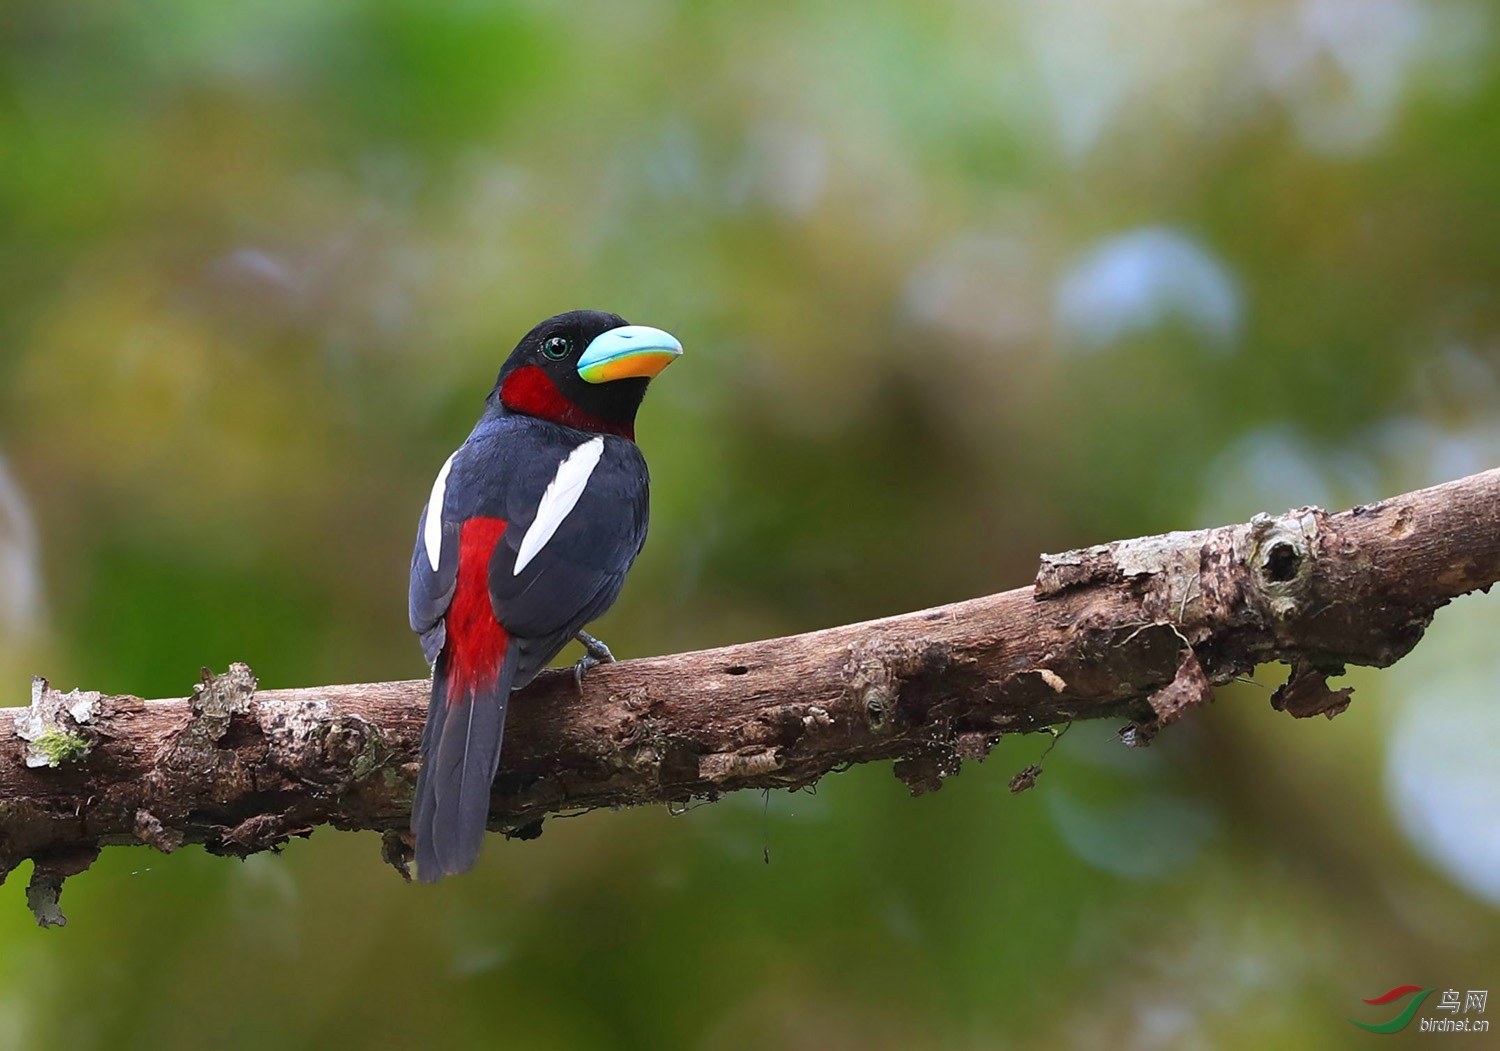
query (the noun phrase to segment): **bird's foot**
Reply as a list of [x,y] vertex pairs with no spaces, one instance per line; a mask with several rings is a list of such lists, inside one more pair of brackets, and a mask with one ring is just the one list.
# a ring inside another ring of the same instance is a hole
[[585,648],[586,654],[576,662],[574,668],[575,680],[581,694],[584,675],[598,664],[615,662],[615,658],[609,648],[601,641],[583,631],[579,631],[575,637]]

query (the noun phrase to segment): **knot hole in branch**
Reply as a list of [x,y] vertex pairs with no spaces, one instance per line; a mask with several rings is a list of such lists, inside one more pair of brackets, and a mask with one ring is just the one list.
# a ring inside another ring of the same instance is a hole
[[1287,618],[1295,613],[1305,592],[1316,556],[1320,512],[1315,508],[1301,508],[1276,518],[1266,515],[1257,515],[1251,520],[1249,538],[1254,547],[1248,560],[1270,604],[1271,612],[1278,618]]
[[1289,581],[1295,578],[1301,566],[1302,558],[1301,554],[1290,542],[1278,541],[1270,546],[1265,555],[1262,570],[1268,581],[1280,583]]

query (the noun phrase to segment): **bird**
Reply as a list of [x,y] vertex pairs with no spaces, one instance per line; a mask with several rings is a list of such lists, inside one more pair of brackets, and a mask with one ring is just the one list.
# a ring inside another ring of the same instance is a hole
[[651,380],[683,353],[680,341],[662,329],[630,324],[614,313],[580,310],[553,316],[526,333],[505,361],[477,423],[465,442],[442,464],[420,517],[410,573],[409,619],[432,669],[431,696],[420,748],[421,759],[410,824],[419,881],[431,882],[472,869],[481,851],[511,692],[528,684],[572,640],[582,642],[586,654],[574,667],[580,686],[589,667],[614,659],[608,647],[582,629],[612,606],[647,534],[650,475],[634,436],[635,417]]

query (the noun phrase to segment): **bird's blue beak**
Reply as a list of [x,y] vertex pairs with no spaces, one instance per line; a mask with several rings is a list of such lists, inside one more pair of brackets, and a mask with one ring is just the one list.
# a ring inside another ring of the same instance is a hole
[[676,338],[661,330],[645,326],[628,325],[606,331],[595,338],[587,347],[577,362],[577,373],[586,382],[598,384],[625,378],[653,378],[682,353],[682,346]]

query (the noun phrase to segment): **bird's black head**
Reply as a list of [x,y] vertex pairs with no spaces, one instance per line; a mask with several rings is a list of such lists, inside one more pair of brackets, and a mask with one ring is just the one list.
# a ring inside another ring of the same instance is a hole
[[681,353],[680,342],[659,329],[629,325],[618,315],[595,311],[574,311],[548,318],[522,338],[502,368],[491,401],[509,411],[529,415],[584,430],[633,437],[633,422],[650,380]]

